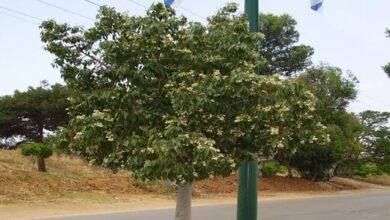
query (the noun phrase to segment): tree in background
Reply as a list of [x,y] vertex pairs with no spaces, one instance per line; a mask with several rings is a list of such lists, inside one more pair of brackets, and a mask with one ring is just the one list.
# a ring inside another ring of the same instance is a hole
[[365,162],[375,163],[377,166],[379,168],[385,172],[390,173],[390,129],[388,124],[390,116],[390,112],[366,111],[360,113],[359,118],[363,126],[363,132],[360,138],[361,143],[364,147],[362,157]]
[[[295,73],[301,72],[311,65],[311,57],[314,51],[310,46],[304,45],[297,45],[299,38],[299,34],[295,27],[296,27],[297,23],[290,15],[283,15],[261,14],[259,19],[259,29],[264,35],[259,48],[261,56],[264,59],[259,68],[259,73],[263,75],[268,75],[279,74],[285,76],[289,76]],[[318,117],[308,118],[303,121],[295,128],[289,127],[291,134],[292,134],[285,143],[284,149],[280,149],[276,155],[272,155],[268,154],[267,158],[273,158],[273,156],[282,164],[286,166],[288,170],[289,176],[292,176],[292,167],[290,163],[292,155],[296,152],[297,148],[301,145],[302,136],[309,137],[319,137],[323,139],[324,133],[324,126],[320,123],[316,124],[312,122],[318,121]],[[299,100],[291,100],[292,103]]]
[[13,95],[0,97],[0,138],[8,138],[18,136],[24,140],[42,143],[44,136],[44,130],[52,131],[56,131],[59,126],[67,125],[68,117],[66,110],[69,104],[67,100],[71,92],[64,85],[57,84],[50,86],[44,80],[40,86],[35,88],[29,87],[27,91],[23,92],[16,91]]
[[[284,127],[288,124],[297,124],[302,118],[310,117],[314,109],[313,96],[295,81],[255,75],[254,70],[259,64],[258,44],[261,36],[250,32],[246,16],[237,14],[237,4],[229,4],[209,19],[207,27],[197,23],[188,23],[184,17],[176,17],[174,10],[161,4],[155,4],[147,12],[146,16],[129,17],[106,7],[101,8],[95,26],[86,30],[51,21],[43,22],[42,40],[46,43],[46,49],[56,56],[55,63],[61,70],[63,78],[71,88],[76,90],[79,96],[72,96],[70,110],[70,128],[63,133],[64,144],[69,137],[70,149],[92,163],[114,169],[130,169],[136,178],[146,181],[166,178],[178,185],[176,220],[190,219],[191,189],[194,181],[221,175],[226,176],[236,169],[236,163],[249,158],[256,158],[263,150],[274,151],[284,146],[283,141],[291,135]],[[290,99],[299,100],[301,103],[289,103]]]
[[[297,169],[302,177],[315,181],[328,180],[333,177],[335,172],[342,169],[347,165],[358,160],[362,149],[361,145],[358,143],[357,139],[360,133],[361,127],[356,117],[353,114],[347,113],[340,117],[341,122],[337,125],[327,125],[326,131],[330,139],[330,143],[323,145],[319,145],[314,141],[302,144],[296,153],[292,158],[292,163]],[[340,171],[338,174],[343,175]]]
[[308,70],[306,73],[302,74],[297,79],[304,84],[317,98],[315,114],[321,124],[325,126],[330,139],[330,143],[323,146],[318,146],[316,139],[305,143],[301,143],[301,145],[291,159],[291,163],[299,170],[303,177],[314,180],[323,180],[332,177],[334,170],[346,162],[352,160],[357,159],[361,151],[361,146],[358,141],[362,128],[356,116],[346,111],[348,104],[355,99],[357,92],[356,87],[357,81],[353,76],[343,77],[341,70],[335,67],[323,66],[319,66]]
[[313,55],[314,51],[312,47],[305,45],[297,45],[299,38],[299,33],[295,28],[297,23],[290,15],[283,15],[261,14],[259,20],[259,31],[265,35],[260,44],[260,53],[265,62],[259,69],[260,74],[266,75],[279,74],[287,76],[304,70],[311,65],[311,56]]
[[[327,146],[330,142],[330,138],[329,129],[320,122],[320,118],[316,114],[311,114],[311,116],[299,119],[299,123],[292,127],[293,123],[288,125],[290,130],[291,135],[285,142],[285,147],[281,149],[276,153],[274,157],[269,157],[272,158],[287,168],[288,177],[293,177],[293,167],[294,169],[293,159],[303,146],[311,143],[313,148],[321,147],[323,148]],[[293,102],[298,100],[290,100]],[[315,98],[315,102],[318,100]]]
[[[383,67],[383,68],[385,72],[390,78],[390,63],[388,63],[388,64]],[[387,37],[390,37],[390,29],[387,29],[386,32]]]
[[41,172],[46,172],[46,168],[45,159],[49,157],[53,154],[53,149],[46,145],[41,143],[30,143],[28,144],[24,144],[22,147],[21,151],[22,155],[27,156],[33,156],[36,158],[38,166],[38,171]]

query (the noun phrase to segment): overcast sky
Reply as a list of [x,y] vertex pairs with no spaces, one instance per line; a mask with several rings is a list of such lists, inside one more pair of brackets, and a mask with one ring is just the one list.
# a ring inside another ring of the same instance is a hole
[[[390,80],[383,72],[381,67],[390,61],[390,38],[385,37],[385,29],[390,26],[389,0],[324,0],[324,12],[320,14],[310,10],[309,0],[260,0],[260,11],[264,13],[283,14],[288,13],[298,21],[297,28],[301,35],[300,42],[312,46],[315,50],[313,60],[316,65],[322,62],[341,67],[344,71],[352,71],[360,81],[358,100],[350,106],[350,110],[357,112],[369,109],[383,111],[390,111]],[[3,8],[15,10],[42,19],[52,18],[58,21],[87,26],[91,26],[96,13],[97,7],[84,0],[0,0],[0,95],[12,94],[14,90],[26,90],[28,86],[38,86],[40,81],[47,80],[51,83],[62,82],[59,71],[51,66],[53,58],[49,53],[43,50],[43,45],[40,40],[38,25],[39,20],[11,12]],[[228,1],[224,0],[184,0],[181,8],[177,9],[180,14],[185,14],[190,20],[204,21],[204,18],[213,14]],[[91,0],[96,3],[113,6],[122,11],[126,11],[130,14],[142,15],[146,9],[140,5],[150,5],[154,0]],[[46,2],[80,14],[84,17],[49,6]],[[245,0],[235,0],[243,6]],[[18,19],[10,16],[16,16],[25,20]]]

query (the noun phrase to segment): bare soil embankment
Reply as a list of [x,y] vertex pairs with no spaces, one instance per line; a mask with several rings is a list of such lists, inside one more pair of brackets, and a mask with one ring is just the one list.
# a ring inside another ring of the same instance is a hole
[[[128,173],[123,171],[116,174],[104,169],[90,166],[76,157],[60,156],[53,156],[47,160],[48,173],[37,173],[33,159],[22,157],[19,150],[10,151],[0,150],[0,213],[8,219],[19,219],[63,214],[96,212],[96,210],[104,211],[135,210],[162,207],[172,207],[174,203],[175,192],[164,189],[162,181],[158,181],[150,185],[134,182],[130,177]],[[331,182],[321,182],[317,183],[298,178],[277,177],[259,179],[259,190],[262,197],[267,199],[280,198],[332,195],[342,192],[358,192],[370,190],[384,190],[385,188],[375,185],[354,180],[338,178]],[[237,174],[226,178],[219,177],[202,181],[195,183],[194,204],[208,204],[234,202],[237,190]]]

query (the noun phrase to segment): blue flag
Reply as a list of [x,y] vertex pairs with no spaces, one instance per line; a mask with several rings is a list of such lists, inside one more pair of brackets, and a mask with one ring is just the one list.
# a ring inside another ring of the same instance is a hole
[[181,3],[183,0],[164,0],[165,5],[167,5],[173,7],[178,7]]
[[323,8],[323,0],[311,0],[311,9],[317,11],[321,11]]

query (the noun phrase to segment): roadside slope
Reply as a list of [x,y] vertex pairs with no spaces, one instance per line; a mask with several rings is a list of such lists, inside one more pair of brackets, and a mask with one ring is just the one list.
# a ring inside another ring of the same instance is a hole
[[[36,217],[82,213],[105,212],[131,210],[139,210],[155,208],[174,207],[175,191],[164,189],[163,181],[157,181],[150,185],[134,182],[130,177],[129,173],[124,171],[114,174],[110,171],[102,168],[88,166],[88,164],[75,157],[61,156],[53,156],[47,160],[48,173],[38,173],[32,159],[23,157],[18,150],[10,151],[0,150],[0,213],[8,219],[27,219]],[[297,178],[292,179],[279,176],[259,179],[259,190],[262,199],[282,199],[336,195],[343,193],[361,193],[371,191],[379,191],[388,189],[376,185],[343,178],[337,178],[332,182],[323,182],[317,183]],[[234,203],[237,190],[237,175],[234,174],[226,178],[219,177],[195,183],[194,205]]]

